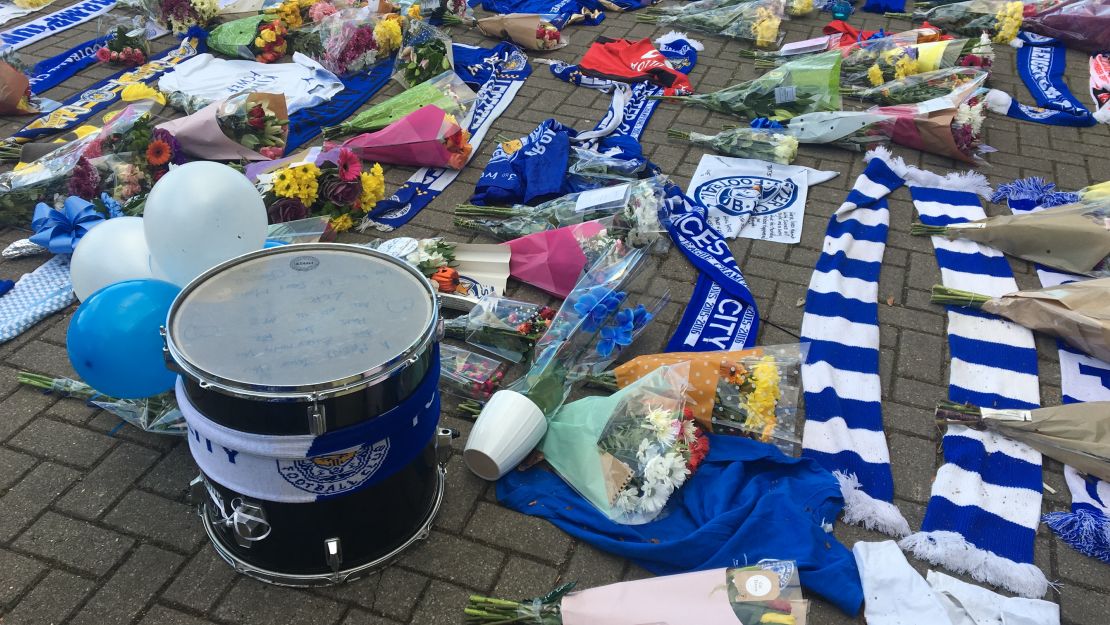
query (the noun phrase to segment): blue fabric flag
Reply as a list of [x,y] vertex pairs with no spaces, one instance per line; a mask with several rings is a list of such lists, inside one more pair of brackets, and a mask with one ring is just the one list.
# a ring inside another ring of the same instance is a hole
[[584,16],[584,20],[579,23],[586,25],[596,25],[602,22],[605,16],[600,3],[596,0],[472,0],[468,3],[473,7],[480,5],[484,10],[497,14],[526,13],[538,14],[561,30],[574,17],[578,15]]
[[394,56],[375,64],[369,72],[340,79],[345,88],[330,100],[311,107],[300,109],[289,116],[289,131],[285,149],[288,153],[311,140],[321,132],[321,128],[338,124],[345,120],[383,88],[391,77],[394,66]]
[[804,587],[851,615],[858,613],[864,597],[854,558],[825,528],[836,519],[844,505],[836,479],[812,460],[789,458],[770,445],[736,437],[710,435],[710,452],[697,471],[672,498],[660,519],[641,525],[620,525],[590,505],[557,475],[540,468],[510,472],[497,483],[497,498],[502,505],[527,515],[544,518],[572,536],[604,550],[629,559],[657,575],[753,564],[763,559],[796,560]]
[[521,140],[508,142],[498,145],[486,166],[471,198],[473,204],[485,206],[510,206],[516,204],[536,204],[568,192],[564,188],[570,150],[571,139],[577,136],[577,131],[549,118]]

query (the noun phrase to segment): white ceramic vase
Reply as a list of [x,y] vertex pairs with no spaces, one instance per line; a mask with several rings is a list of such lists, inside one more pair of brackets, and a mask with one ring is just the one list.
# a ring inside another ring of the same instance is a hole
[[541,410],[526,396],[512,390],[500,390],[493,395],[480,413],[468,438],[463,457],[468,468],[481,478],[492,481],[498,479],[516,467],[542,439],[547,430],[547,421]]

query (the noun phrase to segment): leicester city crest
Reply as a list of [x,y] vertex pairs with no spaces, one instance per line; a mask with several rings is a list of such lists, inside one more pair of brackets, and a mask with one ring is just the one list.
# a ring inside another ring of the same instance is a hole
[[284,479],[298,489],[321,496],[334,495],[357,489],[374,475],[381,466],[388,455],[390,446],[388,438],[372,444],[365,444],[357,448],[335,454],[304,459],[290,460],[278,459],[277,464],[278,470]]
[[743,175],[741,176],[729,176],[710,180],[698,186],[695,190],[693,199],[706,208],[717,208],[722,212],[732,216],[753,215],[757,216],[777,213],[790,207],[798,198],[798,186],[790,180],[778,180],[757,176]]

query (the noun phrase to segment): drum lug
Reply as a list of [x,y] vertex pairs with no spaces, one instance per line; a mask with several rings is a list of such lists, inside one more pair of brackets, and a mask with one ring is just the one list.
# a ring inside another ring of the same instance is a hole
[[319,404],[316,398],[313,398],[313,404],[308,407],[308,419],[309,431],[312,435],[317,436],[323,435],[327,431],[326,412],[326,406]]
[[232,517],[233,533],[237,544],[242,548],[249,549],[253,543],[268,536],[271,530],[265,510],[257,503],[245,499],[233,502],[234,513]]
[[175,373],[181,374],[182,371],[173,358],[168,346],[168,334],[166,326],[160,326],[159,331],[163,344],[162,350],[164,363],[167,369]]
[[341,582],[340,569],[342,562],[342,550],[340,538],[333,538],[325,539],[324,544],[326,560],[329,567],[332,571],[331,579],[332,583],[337,583]]
[[438,464],[444,466],[448,463],[451,453],[451,441],[459,436],[458,431],[450,428],[438,428],[436,438],[436,459]]
[[205,501],[209,498],[203,475],[199,475],[190,482],[187,495],[187,500],[190,505],[194,506],[199,514],[203,515]]

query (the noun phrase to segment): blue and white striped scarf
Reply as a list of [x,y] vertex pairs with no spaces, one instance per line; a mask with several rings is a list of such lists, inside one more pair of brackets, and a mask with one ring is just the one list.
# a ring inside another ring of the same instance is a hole
[[[1065,466],[1065,478],[1072,496],[1071,512],[1058,511],[1045,514],[1043,520],[1063,541],[1080,552],[1110,564],[1110,483],[1082,475],[1069,466]],[[1076,403],[1092,401],[1110,401],[1110,364],[1082,353],[1062,342],[1057,341],[1063,403]],[[1042,210],[1047,207],[1076,202],[1079,198],[1077,194],[1054,191],[1055,186],[1035,177],[1000,186],[992,201],[1006,199],[1013,214],[1022,214]],[[1037,271],[1041,284],[1046,287],[1087,279],[1086,277],[1060,272],[1038,265]]]
[[839,479],[845,501],[844,520],[897,537],[909,534],[909,526],[893,501],[893,486],[888,447],[883,433],[879,366],[878,282],[890,218],[885,196],[904,185],[902,176],[890,166],[890,153],[881,148],[867,154],[868,166],[829,222],[820,259],[811,278],[801,329],[801,341],[810,343],[807,360],[802,369],[806,408],[806,421],[803,438],[803,455],[816,459]]
[[[945,464],[937,471],[921,531],[903,539],[900,545],[920,558],[1027,597],[1042,597],[1049,587],[1046,577],[1033,562],[1034,539],[1040,518],[1041,498],[1041,454],[1030,447],[990,432],[977,431],[961,426],[949,426],[943,440]],[[994,408],[1036,408],[1040,403],[1036,349],[1031,331],[1008,321],[965,308],[949,308],[948,329],[950,356],[949,400]],[[970,172],[942,177],[910,167],[905,174],[921,222],[934,227],[986,218],[977,196],[990,197],[990,186],[981,174]],[[971,241],[932,237],[944,286],[995,296],[1019,290],[1003,253]]]

